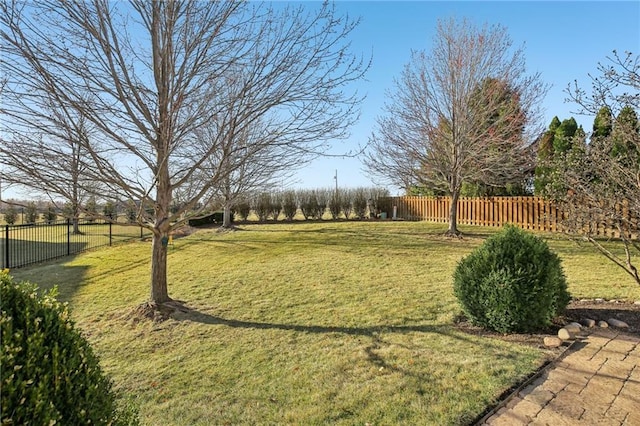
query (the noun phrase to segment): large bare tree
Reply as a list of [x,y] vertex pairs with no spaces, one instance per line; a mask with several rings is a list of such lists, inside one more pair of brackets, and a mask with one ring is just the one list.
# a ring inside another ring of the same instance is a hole
[[540,111],[538,105],[548,89],[537,74],[527,76],[523,49],[514,49],[505,28],[499,25],[478,27],[466,20],[458,21],[452,19],[439,22],[431,53],[415,50],[388,97],[383,116],[378,119],[377,128],[369,139],[369,148],[364,161],[365,167],[373,174],[394,185],[409,189],[415,185],[446,192],[452,197],[448,234],[457,235],[457,202],[464,182],[500,186],[513,181],[529,168],[525,149],[539,133]]
[[[598,65],[598,75],[591,75],[591,90],[582,88],[577,81],[567,87],[568,98],[580,107],[576,112],[595,116],[594,129],[589,145],[579,140],[573,141],[573,148],[563,157],[552,162],[558,167],[557,179],[561,182],[556,187],[562,189],[551,195],[558,200],[566,211],[563,222],[566,231],[571,235],[587,241],[592,244],[604,255],[628,273],[636,283],[640,285],[640,274],[637,264],[640,252],[640,127],[638,116],[640,109],[640,56],[627,52],[622,55],[614,51],[607,61]],[[603,231],[606,226],[617,230],[616,235],[622,242],[624,250],[620,252],[608,244]]]
[[[139,222],[152,231],[150,303],[153,307],[170,302],[167,284],[167,239],[186,212],[201,204],[220,180],[209,179],[194,183],[194,176],[200,174],[216,148],[215,140],[203,151],[199,131],[229,109],[229,99],[217,105],[213,101],[222,89],[229,74],[240,68],[250,77],[236,95],[242,102],[245,113],[236,117],[238,121],[263,116],[283,122],[277,143],[296,146],[299,152],[321,150],[329,140],[345,136],[348,128],[357,117],[357,104],[361,100],[348,85],[363,76],[368,64],[350,52],[348,36],[358,23],[338,15],[329,3],[298,6],[280,6],[275,10],[262,3],[191,1],[185,0],[112,2],[108,0],[44,1],[35,2],[5,1],[0,7],[1,65],[8,78],[5,108],[12,118],[2,125],[29,130],[32,114],[42,107],[42,100],[54,94],[60,106],[72,110],[92,126],[92,137],[83,142],[88,156],[88,178],[100,181],[121,199],[135,200],[140,207]],[[175,209],[171,209],[173,195],[177,192],[190,195]],[[146,214],[146,206],[153,206],[153,215]]]
[[[20,119],[27,120],[31,129],[5,127],[7,137],[0,140],[0,179],[19,188],[28,189],[30,194],[46,195],[59,210],[68,206],[72,220],[74,233],[79,233],[78,221],[83,209],[83,205],[90,194],[98,191],[99,183],[87,180],[87,169],[85,146],[90,133],[87,121],[81,116],[74,116],[74,111],[67,108],[62,108],[55,99],[51,99],[31,114],[22,115]],[[10,121],[11,111],[5,111]],[[56,205],[60,200],[67,205]]]
[[[198,187],[200,181],[211,185],[211,190],[205,198],[224,208],[223,227],[231,227],[230,212],[236,202],[249,198],[251,194],[266,191],[287,179],[297,170],[320,153],[321,146],[309,146],[320,141],[324,136],[312,130],[305,134],[283,130],[296,125],[300,118],[286,114],[273,107],[281,95],[279,85],[270,79],[281,77],[270,73],[271,64],[263,62],[261,53],[275,48],[283,41],[264,37],[254,47],[255,51],[251,56],[255,62],[250,67],[238,68],[226,77],[222,86],[213,99],[213,105],[226,105],[212,120],[196,132],[199,149],[212,152],[201,166],[201,172],[194,176],[193,186]],[[247,89],[253,90],[267,83],[261,96],[246,96]],[[251,101],[251,108],[247,108],[247,99]]]

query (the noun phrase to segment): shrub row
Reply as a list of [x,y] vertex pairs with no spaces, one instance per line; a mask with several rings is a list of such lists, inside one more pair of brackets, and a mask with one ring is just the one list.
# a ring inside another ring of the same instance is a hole
[[291,190],[280,192],[262,192],[238,201],[233,208],[234,212],[241,218],[247,220],[253,211],[259,221],[284,219],[291,220],[299,213],[307,220],[320,220],[328,213],[333,219],[344,218],[350,219],[355,218],[363,219],[369,217],[375,217],[383,212],[391,215],[391,209],[388,190],[381,188],[361,188],[339,189],[332,188],[324,189],[311,189]]

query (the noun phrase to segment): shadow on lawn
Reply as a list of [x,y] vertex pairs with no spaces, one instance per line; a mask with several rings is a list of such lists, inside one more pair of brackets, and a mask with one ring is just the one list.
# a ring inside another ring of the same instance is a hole
[[37,285],[40,290],[49,290],[57,286],[57,299],[64,302],[69,302],[80,288],[84,285],[88,267],[86,266],[69,266],[56,262],[52,262],[45,264],[38,264],[31,266],[14,270],[9,273],[18,281],[27,281]]
[[1,269],[14,269],[38,264],[62,258],[67,258],[78,254],[88,249],[89,243],[85,241],[39,241],[13,238],[8,240],[0,238],[0,261]]
[[[459,245],[466,246],[470,240],[477,240],[479,233],[468,238],[454,239],[445,236],[441,233],[419,233],[397,232],[393,234],[385,234],[373,229],[353,229],[345,228],[332,229],[320,228],[314,229],[303,229],[293,232],[288,229],[259,230],[263,237],[253,238],[246,235],[253,235],[249,232],[239,239],[221,239],[206,235],[199,236],[193,235],[181,243],[184,248],[197,245],[226,246],[238,247],[252,251],[269,249],[269,247],[276,247],[281,251],[286,250],[283,246],[288,246],[292,252],[297,252],[303,248],[318,247],[330,247],[334,249],[342,249],[351,251],[355,249],[386,251],[396,246],[404,250],[415,249],[457,249]],[[406,235],[411,235],[414,239],[407,239]]]
[[75,257],[75,255],[63,257],[63,262],[59,259],[44,263],[37,264],[17,269],[11,271],[11,275],[19,281],[28,281],[37,285],[42,290],[48,290],[56,286],[58,291],[58,300],[65,302],[71,301],[77,292],[83,287],[89,285],[93,281],[121,273],[138,268],[148,262],[148,259],[141,259],[107,269],[101,273],[94,273],[88,279],[88,271],[90,267],[86,265],[68,265],[67,263]]
[[[427,335],[436,335],[444,336],[463,345],[455,344],[441,346],[443,342],[435,343],[442,350],[456,352],[461,350],[486,354],[498,363],[502,360],[515,359],[518,355],[511,349],[507,348],[503,342],[489,338],[481,338],[461,332],[452,325],[439,324],[435,325],[378,325],[359,327],[320,325],[286,324],[228,319],[197,311],[180,303],[180,309],[172,314],[171,318],[178,321],[186,321],[215,326],[220,326],[252,330],[278,330],[317,334],[327,334],[329,339],[341,337],[332,335],[337,335],[341,334],[366,338],[369,342],[363,342],[362,350],[366,356],[365,360],[380,371],[392,372],[417,379],[421,383],[430,382],[434,380],[431,369],[420,366],[413,367],[410,360],[408,365],[389,355],[389,348],[395,347],[400,348],[406,353],[429,353],[429,343],[412,343],[413,339],[402,343],[392,337],[393,334],[418,333]],[[451,368],[458,368],[456,363],[452,361]],[[440,360],[446,364],[450,363],[446,360]],[[439,339],[434,336],[427,339]]]
[[500,350],[504,349],[503,345],[491,339],[478,339],[473,336],[456,329],[454,325],[443,324],[431,325],[376,325],[360,327],[320,325],[286,324],[228,319],[198,311],[178,302],[181,306],[170,316],[176,321],[189,321],[204,324],[225,326],[235,328],[263,330],[278,330],[317,334],[342,334],[367,337],[371,337],[374,343],[373,350],[379,344],[384,342],[381,337],[382,334],[397,333],[401,334],[412,333],[438,334],[486,348]]
[[190,321],[210,325],[221,325],[234,328],[257,329],[273,329],[278,330],[320,334],[331,333],[366,336],[374,336],[384,332],[396,332],[400,333],[415,332],[450,334],[445,332],[448,327],[440,325],[384,326],[354,327],[313,325],[285,324],[271,323],[228,319],[211,315],[188,308],[187,312],[176,313],[171,317],[176,320],[183,321]]

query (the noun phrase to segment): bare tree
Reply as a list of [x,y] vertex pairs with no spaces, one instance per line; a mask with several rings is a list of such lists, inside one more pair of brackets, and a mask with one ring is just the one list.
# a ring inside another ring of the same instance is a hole
[[[232,70],[244,67],[252,83],[238,93],[249,116],[257,100],[263,102],[262,115],[270,114],[273,122],[280,116],[286,125],[278,142],[297,146],[300,151],[318,152],[332,139],[343,137],[357,116],[356,106],[360,100],[347,86],[362,76],[368,64],[351,54],[347,38],[357,23],[339,16],[329,4],[280,8],[276,11],[261,3],[186,1],[170,0],[164,2],[132,0],[128,3],[97,0],[63,2],[44,0],[37,2],[5,1],[0,7],[2,67],[7,76],[8,110],[17,127],[31,128],[29,118],[52,93],[61,106],[71,109],[92,126],[92,137],[83,143],[92,165],[87,176],[100,181],[121,200],[136,200],[139,206],[138,222],[152,231],[150,306],[155,307],[170,302],[167,284],[167,243],[170,232],[184,220],[182,214],[199,206],[220,180],[193,181],[216,148],[200,150],[199,130],[229,108],[226,102],[212,108],[212,101]],[[185,197],[176,209],[171,210],[173,195],[179,192]]]
[[[74,234],[80,233],[78,223],[80,215],[83,211],[83,205],[90,193],[97,193],[99,184],[86,179],[88,165],[85,160],[91,158],[85,153],[86,140],[89,136],[88,123],[82,116],[74,116],[72,110],[61,107],[55,99],[51,98],[40,108],[27,115],[21,115],[21,119],[26,120],[33,131],[22,128],[8,128],[9,137],[0,140],[0,179],[21,188],[27,188],[31,194],[45,194],[60,211],[64,205],[57,205],[58,200],[69,205]],[[6,111],[6,117],[12,117],[13,111]]]
[[[579,107],[578,113],[596,115],[594,123],[594,133],[589,144],[573,142],[574,148],[564,157],[554,163],[560,165],[557,178],[562,184],[556,186],[565,190],[552,195],[561,203],[566,213],[563,222],[566,231],[572,236],[576,236],[591,243],[604,255],[628,273],[636,283],[640,284],[640,274],[635,260],[640,252],[640,131],[638,116],[640,105],[640,57],[629,52],[621,56],[615,50],[607,63],[598,65],[599,76],[591,76],[592,87],[590,93],[583,89],[575,82],[567,88],[568,100],[576,102]],[[622,241],[624,252],[618,252],[607,243],[602,234],[605,227],[611,227],[617,230],[616,236]],[[602,126],[597,115],[604,108],[608,110],[606,115],[616,117],[610,125]]]
[[408,189],[416,185],[444,191],[452,197],[448,234],[457,235],[457,203],[463,182],[497,186],[516,180],[528,168],[524,157],[525,149],[539,133],[540,112],[537,106],[547,91],[538,74],[526,76],[523,49],[514,49],[505,28],[498,26],[478,28],[467,21],[448,20],[438,24],[437,33],[430,55],[423,51],[415,52],[395,84],[395,90],[388,94],[389,103],[385,105],[385,115],[378,120],[377,129],[369,139],[369,149],[363,161],[367,169],[387,182]]
[[[212,105],[224,105],[214,119],[196,132],[196,140],[202,153],[211,153],[201,167],[200,173],[194,175],[195,187],[204,180],[212,188],[206,198],[214,199],[216,204],[222,205],[224,212],[223,227],[231,227],[230,215],[232,207],[240,200],[248,198],[253,194],[270,191],[276,184],[290,178],[294,171],[319,154],[315,149],[309,150],[305,149],[296,141],[287,141],[288,137],[286,118],[272,112],[272,95],[265,89],[265,94],[258,97],[251,97],[249,109],[247,91],[256,90],[261,83],[255,76],[265,77],[265,70],[257,64],[249,69],[253,72],[244,74],[247,68],[236,69],[223,79],[225,82],[215,95]],[[260,55],[254,54],[253,59],[259,59]],[[297,122],[297,117],[287,117]],[[255,45],[264,47],[262,42]]]

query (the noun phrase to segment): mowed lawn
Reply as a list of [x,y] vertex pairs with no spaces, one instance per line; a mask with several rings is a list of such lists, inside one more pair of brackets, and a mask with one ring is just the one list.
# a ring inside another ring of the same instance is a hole
[[[468,424],[494,403],[503,392],[544,364],[546,351],[493,338],[470,335],[456,329],[453,320],[461,311],[452,293],[452,273],[457,262],[495,229],[463,227],[468,236],[461,240],[444,238],[445,225],[420,222],[373,221],[246,225],[236,232],[218,233],[209,228],[177,240],[169,250],[169,289],[171,297],[184,301],[191,311],[157,324],[131,315],[135,307],[146,300],[148,293],[150,242],[140,242],[89,252],[64,262],[11,271],[14,277],[39,283],[43,287],[58,284],[61,298],[69,302],[78,325],[88,336],[117,389],[129,395],[139,406],[143,425],[289,424],[432,425]],[[640,291],[629,278],[588,246],[580,247],[557,236],[548,242],[562,256],[572,295],[579,297],[598,297],[640,300]]]
[[80,223],[79,228],[80,234],[74,234],[71,226],[64,222],[59,221],[51,226],[42,222],[36,225],[18,226],[10,226],[5,229],[0,229],[0,265],[13,267],[35,263],[67,255],[69,253],[77,253],[97,247],[112,245],[137,239],[143,236],[147,237],[151,235],[149,231],[138,226],[131,225],[100,223]]

